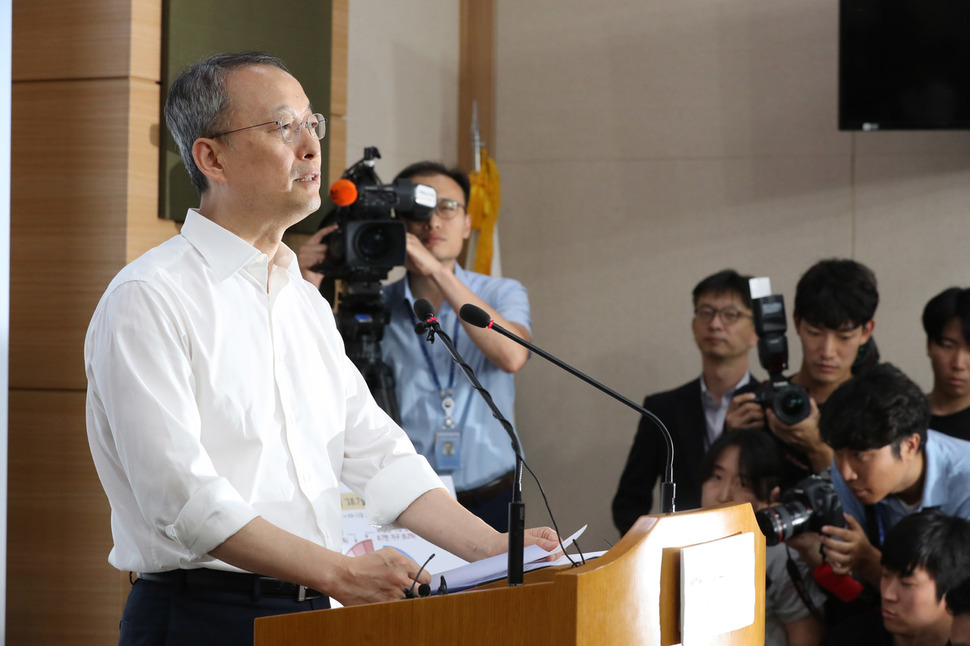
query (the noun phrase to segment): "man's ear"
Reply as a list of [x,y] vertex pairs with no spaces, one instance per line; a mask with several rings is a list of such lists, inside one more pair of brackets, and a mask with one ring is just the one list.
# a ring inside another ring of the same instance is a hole
[[194,160],[200,171],[211,181],[226,184],[224,155],[226,148],[211,138],[199,138],[193,143],[192,152]]
[[905,458],[908,456],[915,456],[919,450],[921,442],[921,437],[919,433],[912,433],[912,434],[902,439],[900,446],[900,454],[901,458]]
[[860,345],[867,342],[871,336],[874,330],[875,324],[875,320],[873,319],[865,323],[862,327],[862,336]]

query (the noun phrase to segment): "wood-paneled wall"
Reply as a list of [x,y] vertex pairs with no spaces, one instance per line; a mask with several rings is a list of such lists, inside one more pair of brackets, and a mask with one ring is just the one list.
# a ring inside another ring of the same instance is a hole
[[129,585],[126,574],[114,570],[106,561],[111,546],[109,508],[87,449],[84,416],[83,338],[90,317],[107,283],[126,262],[175,233],[174,223],[157,220],[157,205],[161,0],[14,0],[11,204],[11,279],[7,631],[8,645],[117,643],[120,615]]

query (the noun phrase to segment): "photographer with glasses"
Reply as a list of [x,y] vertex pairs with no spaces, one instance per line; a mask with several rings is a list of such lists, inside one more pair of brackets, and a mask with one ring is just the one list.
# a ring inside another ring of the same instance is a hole
[[[438,473],[452,475],[460,503],[499,531],[508,531],[508,504],[511,499],[515,458],[507,434],[440,344],[431,345],[414,332],[413,302],[421,297],[432,303],[442,328],[455,340],[457,348],[504,415],[514,424],[514,374],[526,364],[528,350],[493,331],[466,324],[457,316],[461,306],[469,302],[485,310],[495,322],[526,339],[530,339],[530,312],[527,291],[518,281],[484,275],[463,269],[457,260],[471,231],[471,219],[466,210],[470,192],[469,177],[459,169],[449,169],[437,162],[423,161],[409,165],[395,176],[435,188],[439,201],[429,220],[403,219],[407,227],[406,277],[383,288],[383,298],[392,313],[381,344],[383,359],[393,370],[401,423],[419,453],[426,457]],[[325,261],[327,248],[321,241],[333,228],[324,228],[300,248],[300,266],[311,267]],[[318,286],[323,275],[304,269],[305,278]]]
[[[706,450],[720,436],[729,404],[736,393],[756,388],[758,383],[749,372],[748,353],[757,342],[752,316],[748,278],[731,269],[725,269],[701,280],[692,292],[694,311],[692,330],[702,361],[702,375],[677,389],[647,396],[642,405],[662,419],[670,432],[677,458],[674,462],[674,480],[677,487],[678,509],[698,508],[701,503],[701,467]],[[665,467],[666,447],[662,436],[646,417],[640,423],[612,504],[613,521],[621,534],[625,533],[641,515],[650,514],[654,489]]]

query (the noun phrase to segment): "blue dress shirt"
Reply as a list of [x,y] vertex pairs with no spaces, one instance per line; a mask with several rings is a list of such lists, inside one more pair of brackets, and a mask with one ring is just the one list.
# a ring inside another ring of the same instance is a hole
[[[880,523],[880,533],[884,536],[906,515],[926,508],[937,507],[944,513],[970,520],[970,442],[954,438],[933,430],[928,430],[924,454],[925,479],[922,500],[916,510],[908,509],[898,497],[889,495],[875,505]],[[845,512],[853,516],[862,527],[866,527],[865,507],[850,491],[833,461],[831,477]]]
[[[439,471],[453,475],[456,492],[470,490],[492,481],[514,469],[515,459],[508,435],[439,341],[432,345],[414,331],[414,321],[409,313],[414,299],[406,277],[385,287],[383,296],[391,311],[391,318],[381,343],[383,358],[393,369],[402,426],[418,451],[435,466],[435,435],[445,422],[442,400],[434,379],[435,373],[443,389],[453,382],[455,404],[452,414],[454,425],[461,433],[461,466],[455,471]],[[531,328],[527,290],[516,280],[486,276],[465,270],[456,264],[454,273],[461,282],[509,321]],[[482,353],[459,324],[454,340],[458,351],[473,370],[484,388],[488,390],[501,413],[514,425],[514,375],[498,368]],[[436,314],[442,330],[452,336],[458,317],[457,312],[446,302]],[[427,350],[434,368],[433,374],[423,350]]]

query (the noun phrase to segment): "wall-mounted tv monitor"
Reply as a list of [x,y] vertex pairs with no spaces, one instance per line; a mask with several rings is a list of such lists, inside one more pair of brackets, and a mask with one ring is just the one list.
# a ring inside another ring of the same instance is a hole
[[970,0],[840,0],[839,77],[839,130],[883,130],[970,129]]

